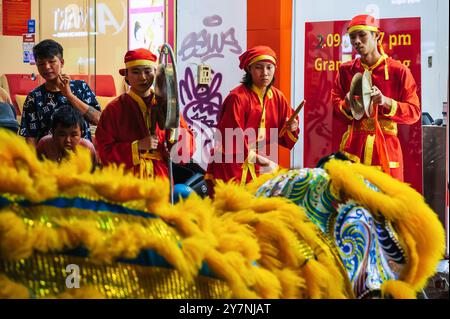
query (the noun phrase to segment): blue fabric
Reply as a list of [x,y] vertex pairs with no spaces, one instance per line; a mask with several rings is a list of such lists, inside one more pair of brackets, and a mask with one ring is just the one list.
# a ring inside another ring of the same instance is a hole
[[194,190],[190,187],[184,184],[175,184],[174,187],[174,202],[177,203],[180,199],[181,198],[186,199],[192,193],[194,193]]
[[[27,200],[23,200],[18,202],[17,203],[23,207],[42,206],[40,205],[49,206],[60,208],[75,208],[80,209],[91,210],[97,212],[106,212],[124,214],[132,215],[140,217],[149,218],[160,218],[153,214],[138,210],[129,209],[119,204],[113,204],[105,202],[101,200],[93,200],[82,198],[76,197],[74,198],[56,198],[42,202],[36,203],[31,202]],[[0,196],[0,209],[13,203],[6,198]]]

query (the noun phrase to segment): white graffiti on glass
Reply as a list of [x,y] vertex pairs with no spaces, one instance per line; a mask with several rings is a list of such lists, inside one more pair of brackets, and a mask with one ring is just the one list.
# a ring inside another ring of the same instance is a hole
[[210,33],[207,28],[215,28],[222,25],[222,19],[218,14],[203,18],[203,24],[206,28],[197,33],[196,32],[192,32],[187,35],[182,42],[178,55],[181,56],[182,61],[185,61],[193,57],[200,58],[202,62],[212,58],[218,57],[223,58],[224,56],[223,52],[226,47],[228,47],[230,52],[237,54],[242,54],[242,49],[235,36],[235,29],[232,27],[225,31],[217,31],[217,33]]
[[53,10],[54,20],[54,31],[58,33],[53,34],[53,36],[58,37],[72,37],[87,36],[87,28],[95,30],[97,24],[97,30],[96,34],[106,34],[107,25],[113,27],[112,36],[118,33],[125,27],[126,19],[126,8],[124,3],[121,3],[122,9],[122,21],[119,23],[109,7],[104,3],[97,3],[96,10],[96,14],[94,14],[94,8],[84,8],[76,4],[70,4],[62,8],[57,8]]

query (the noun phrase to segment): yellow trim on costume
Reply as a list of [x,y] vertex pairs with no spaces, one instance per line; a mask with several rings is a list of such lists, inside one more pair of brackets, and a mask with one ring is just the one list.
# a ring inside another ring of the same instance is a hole
[[372,71],[384,61],[385,61],[384,72],[385,70],[385,80],[389,80],[389,75],[388,71],[387,60],[388,56],[384,53],[384,48],[383,50],[382,44],[379,44],[381,56],[380,57],[374,65],[370,66],[370,67],[362,62],[361,63],[364,69],[368,70],[370,73],[371,75],[372,73]]
[[143,115],[145,115],[146,111],[147,111],[147,107],[145,103],[141,97],[131,90],[130,89],[127,93],[138,105]]
[[139,141],[137,140],[135,141],[133,141],[131,145],[132,151],[132,161],[134,166],[139,165],[140,163],[139,153],[138,144]]
[[342,136],[340,146],[340,151],[343,151],[349,136],[351,129],[351,125],[348,125],[348,127],[346,131]]
[[[251,89],[256,93],[258,97],[261,104],[262,107],[263,105],[263,100],[264,94],[263,90],[254,85],[252,85]],[[272,99],[273,97],[273,92],[271,88],[268,89],[266,96],[268,99]]]
[[145,179],[150,178],[154,176],[154,169],[153,160],[163,160],[162,156],[161,155],[158,151],[154,151],[152,152],[148,152],[140,154],[140,177],[141,179]]
[[375,31],[373,32],[379,31],[378,27],[373,26],[361,25],[356,25],[349,28],[348,31],[349,34],[355,31],[363,30],[368,31]]
[[400,166],[399,162],[389,162],[389,168],[399,168]]
[[255,150],[251,149],[248,153],[247,159],[245,161],[242,166],[242,172],[240,184],[242,186],[246,184],[248,172],[250,171],[251,176],[253,180],[257,178],[255,167],[256,158],[256,154]]
[[[145,124],[150,131],[151,125],[151,106],[147,107],[142,97],[141,97],[131,90],[130,89],[127,93],[138,105],[142,113],[144,120]],[[154,95],[152,100],[156,99],[155,98]]]
[[293,142],[297,142],[298,138],[294,136],[292,132],[288,130],[286,130],[287,134],[287,135]]
[[379,59],[378,59],[376,63],[371,66],[369,66],[361,61],[361,64],[365,70],[368,70],[371,74],[372,72],[372,71],[384,61],[386,57],[385,55],[381,55]]
[[385,80],[389,80],[389,76],[387,62],[386,60],[384,71],[385,69]]
[[375,139],[375,135],[370,134],[370,135],[367,136],[364,151],[364,157],[363,164],[367,165],[371,165],[372,164],[373,154],[374,143]]
[[248,172],[250,172],[250,173],[252,180],[256,179],[257,177],[254,163],[250,163],[247,159],[242,166],[242,175],[240,185],[243,186],[246,184]]
[[[382,130],[382,132],[391,135],[397,135],[398,131],[397,123],[391,120],[387,119],[379,119],[378,121]],[[375,122],[373,118],[364,118],[354,127],[355,131],[374,132],[375,132]]]
[[125,63],[125,67],[128,68],[136,66],[156,66],[156,62],[148,60],[141,59],[143,60],[136,60],[128,62]]
[[398,107],[398,105],[397,101],[396,101],[392,99],[392,103],[390,111],[388,114],[383,113],[383,115],[387,117],[391,117],[395,115]]
[[269,55],[259,55],[252,59],[248,64],[248,66],[252,65],[252,64],[257,62],[260,61],[264,60],[268,60],[272,62],[276,65],[276,61],[275,58]]
[[[266,117],[266,110],[263,99],[264,98],[264,94],[263,90],[259,88],[254,85],[253,84],[251,89],[257,94],[260,104],[262,108],[262,114],[259,126],[258,127],[258,136],[257,141],[261,141],[261,140],[265,139],[266,135],[265,123]],[[266,95],[268,99],[272,99],[273,97],[273,93],[271,89],[269,88]]]
[[348,159],[349,157],[349,160],[355,163],[359,163],[361,162],[359,157],[355,155],[348,152],[344,151],[341,150],[340,152],[344,154]]
[[342,114],[344,114],[344,116],[346,116],[349,120],[353,120],[354,119],[353,116],[349,115],[345,110],[343,107],[343,104],[345,104],[345,100],[344,100],[339,104],[339,108]]

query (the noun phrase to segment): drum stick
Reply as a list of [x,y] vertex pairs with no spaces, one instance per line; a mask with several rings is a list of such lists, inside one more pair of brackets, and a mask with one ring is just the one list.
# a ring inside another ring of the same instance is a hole
[[[298,106],[295,110],[294,112],[286,123],[290,121],[291,121],[297,117],[304,105],[306,101],[307,100],[303,100]],[[285,133],[287,128],[287,124],[285,124],[279,134],[279,138],[280,137]]]

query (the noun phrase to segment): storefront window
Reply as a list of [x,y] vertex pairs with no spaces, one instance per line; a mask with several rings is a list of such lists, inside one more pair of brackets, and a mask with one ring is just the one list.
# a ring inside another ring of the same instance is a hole
[[121,88],[121,78],[116,71],[123,65],[123,55],[127,48],[127,0],[108,1],[86,0],[69,1],[51,0],[40,3],[39,13],[41,28],[40,39],[51,38],[59,42],[64,48],[65,72],[76,77],[85,78],[94,91],[97,91],[96,75],[112,75],[118,92]]

